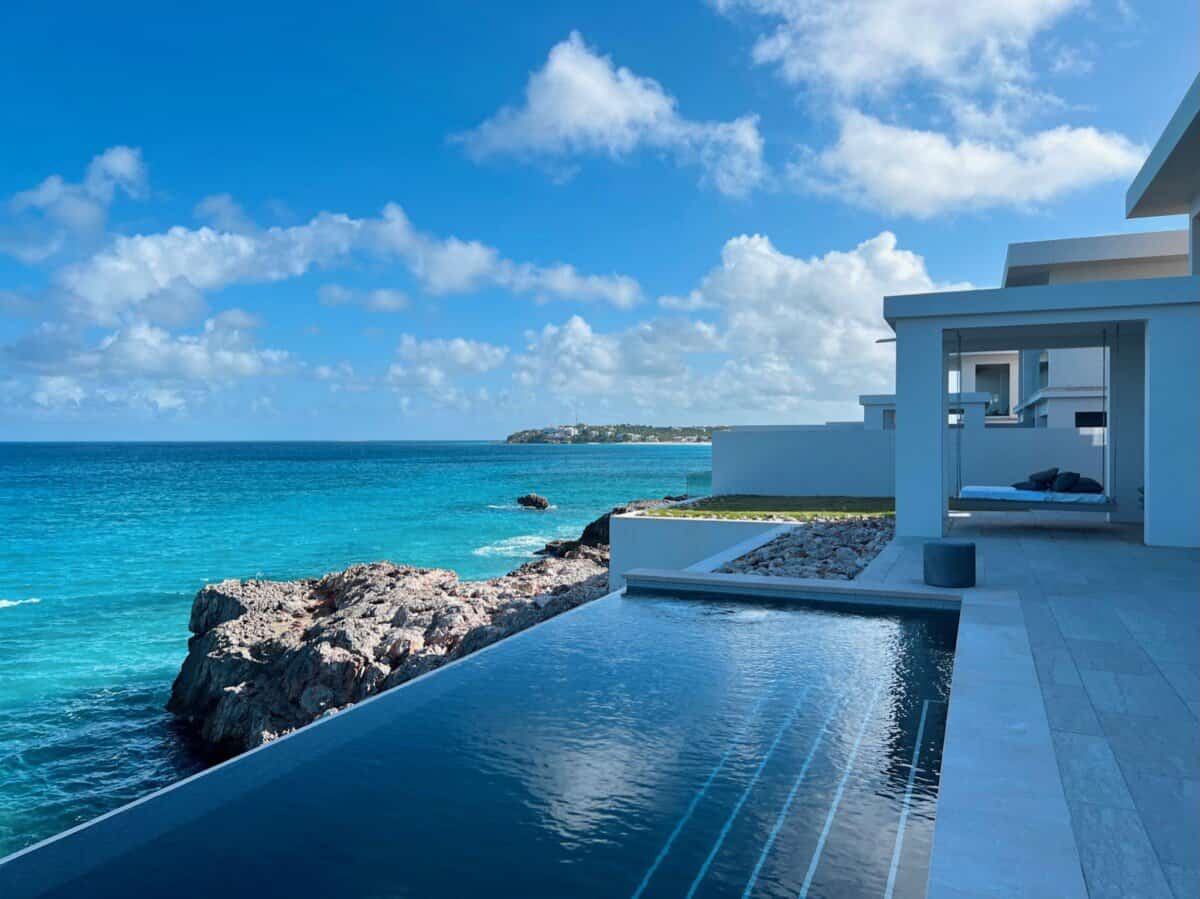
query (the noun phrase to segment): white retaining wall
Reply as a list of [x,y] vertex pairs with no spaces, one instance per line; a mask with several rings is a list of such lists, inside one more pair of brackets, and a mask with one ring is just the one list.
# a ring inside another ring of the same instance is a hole
[[[893,496],[895,489],[895,432],[798,426],[734,428],[713,434],[713,494]],[[944,463],[948,495],[956,485],[956,438],[962,437],[962,484],[967,485],[1007,485],[1022,480],[1033,471],[1056,466],[1102,481],[1103,455],[1095,440],[1103,438],[1073,429],[998,428],[946,430]]]
[[742,521],[615,515],[610,520],[610,549],[609,590],[618,590],[624,586],[624,573],[635,568],[658,568],[683,569],[741,542],[780,527],[778,522]]

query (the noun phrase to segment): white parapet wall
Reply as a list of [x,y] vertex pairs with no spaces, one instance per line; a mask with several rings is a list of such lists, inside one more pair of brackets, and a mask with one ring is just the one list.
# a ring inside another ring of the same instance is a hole
[[713,494],[803,495],[892,496],[894,489],[895,431],[801,426],[791,427],[742,427],[713,432]]
[[[894,496],[895,487],[895,431],[798,426],[733,428],[713,434],[713,493],[717,495],[746,494],[789,496]],[[944,470],[948,494],[957,486],[960,456],[963,485],[1007,485],[1023,480],[1034,471],[1055,467],[1104,481],[1103,432],[1048,428],[997,427],[989,428],[946,428]]]
[[779,522],[718,520],[712,519],[656,517],[633,515],[614,515],[610,520],[610,549],[609,590],[618,590],[624,586],[624,573],[636,568],[683,569],[747,540],[779,528]]

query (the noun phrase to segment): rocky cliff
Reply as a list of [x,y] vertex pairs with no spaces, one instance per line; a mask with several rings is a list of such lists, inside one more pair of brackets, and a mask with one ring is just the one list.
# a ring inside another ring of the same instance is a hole
[[203,587],[195,598],[191,614],[188,653],[173,688],[167,708],[192,726],[217,756],[231,755],[258,745],[606,593],[607,589],[607,518],[591,523],[579,541],[558,542],[547,547],[546,555],[503,576],[485,581],[460,581],[452,570],[415,568],[384,562],[359,565],[320,578],[286,582],[228,580]]

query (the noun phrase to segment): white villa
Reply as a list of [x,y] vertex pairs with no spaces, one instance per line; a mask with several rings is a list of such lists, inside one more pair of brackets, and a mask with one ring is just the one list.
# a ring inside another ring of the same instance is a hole
[[[1047,354],[1050,372],[1055,368],[1054,350],[1104,352],[1109,360],[1102,373],[1108,386],[1099,398],[1108,419],[1104,469],[1111,521],[1144,521],[1144,540],[1148,545],[1200,547],[1200,419],[1196,414],[1195,391],[1200,381],[1200,77],[1194,83],[1128,191],[1125,210],[1129,218],[1188,214],[1190,231],[1022,244],[1010,248],[1004,286],[998,289],[887,297],[883,314],[896,333],[896,495],[898,536],[941,537],[947,513],[945,434],[948,410],[945,386],[951,353],[1021,352]],[[1049,371],[1046,384],[1022,402],[1036,410],[1062,396]],[[1187,270],[1183,270],[1181,249],[1187,249]],[[981,483],[1004,484],[1008,480],[992,478]]]

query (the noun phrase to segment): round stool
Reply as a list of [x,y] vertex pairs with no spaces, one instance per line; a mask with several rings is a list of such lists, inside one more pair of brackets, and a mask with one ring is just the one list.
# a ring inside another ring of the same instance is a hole
[[974,587],[976,583],[976,548],[974,543],[959,541],[932,541],[924,544],[923,552],[924,570],[924,583],[929,586],[959,588]]

